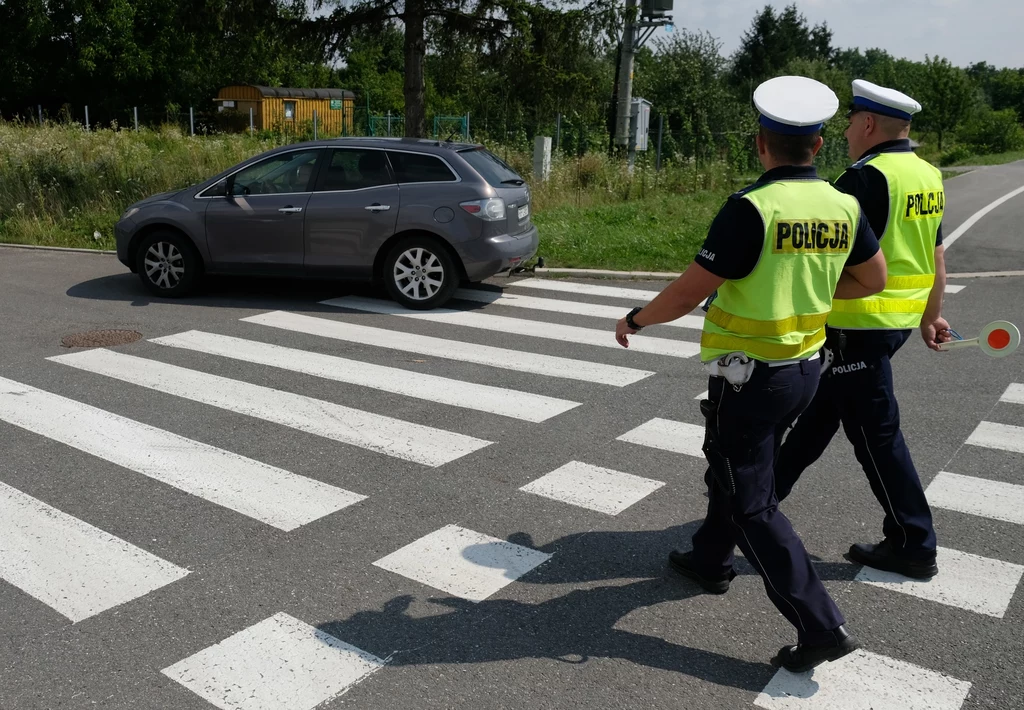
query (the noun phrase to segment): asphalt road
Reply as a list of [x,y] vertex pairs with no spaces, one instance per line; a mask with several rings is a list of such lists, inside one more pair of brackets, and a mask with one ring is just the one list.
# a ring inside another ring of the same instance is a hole
[[[776,671],[766,662],[794,633],[768,601],[760,579],[745,562],[727,596],[711,597],[665,569],[665,555],[685,545],[704,513],[703,463],[685,443],[701,420],[695,399],[708,384],[697,359],[573,342],[589,336],[566,326],[608,333],[614,324],[584,304],[627,308],[640,299],[517,287],[497,278],[482,288],[549,302],[452,302],[467,313],[442,323],[321,304],[351,293],[339,285],[217,279],[202,296],[178,303],[151,299],[113,257],[3,249],[0,258],[0,552],[0,709],[49,708],[367,708],[745,708],[1024,709],[1022,650],[1024,535],[1020,491],[1024,427],[1024,356],[987,360],[976,350],[934,355],[914,336],[894,362],[904,430],[923,482],[945,491],[933,512],[948,562],[930,586],[868,584],[842,555],[851,542],[878,540],[882,516],[847,442],[839,437],[784,505],[866,653],[798,677]],[[950,272],[1024,270],[1023,194],[992,210],[949,249]],[[946,301],[945,315],[967,338],[996,317],[1024,324],[1024,277],[964,279]],[[958,177],[948,183],[946,232],[1024,181],[1024,162]],[[571,463],[615,489],[602,497],[591,480],[570,479],[571,502],[519,489]],[[62,348],[62,336],[97,329],[136,329],[143,339],[105,351]],[[648,441],[684,449],[676,452],[618,439],[654,418],[692,426]],[[695,329],[661,327],[647,339],[683,352],[700,338]],[[604,287],[660,289],[665,283],[572,280]],[[528,321],[521,335],[494,316]],[[192,330],[208,335],[154,342]],[[32,554],[50,567],[33,571]]]

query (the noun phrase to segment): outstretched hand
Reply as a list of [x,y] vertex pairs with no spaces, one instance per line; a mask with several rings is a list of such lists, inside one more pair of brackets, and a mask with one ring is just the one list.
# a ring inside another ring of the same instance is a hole
[[627,323],[625,318],[620,318],[616,325],[616,340],[622,347],[629,348],[629,343],[628,336],[637,333],[638,331],[630,327]]

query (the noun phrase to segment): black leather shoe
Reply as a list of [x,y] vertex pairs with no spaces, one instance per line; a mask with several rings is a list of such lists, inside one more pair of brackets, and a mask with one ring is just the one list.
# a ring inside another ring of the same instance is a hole
[[771,661],[772,665],[777,668],[781,667],[794,673],[805,672],[824,662],[834,661],[856,650],[859,646],[843,625],[833,632],[834,638],[830,643],[810,645],[805,644],[783,647]]
[[892,572],[916,579],[929,579],[938,573],[938,569],[935,556],[921,560],[909,559],[898,554],[886,539],[879,543],[874,545],[864,544],[855,544],[851,546],[848,556],[854,562],[877,569]]
[[736,576],[735,572],[731,570],[728,574],[721,577],[707,577],[699,573],[693,565],[692,552],[686,552],[672,551],[669,555],[669,563],[672,568],[685,577],[695,582],[707,592],[715,594],[723,594],[727,592],[731,582]]

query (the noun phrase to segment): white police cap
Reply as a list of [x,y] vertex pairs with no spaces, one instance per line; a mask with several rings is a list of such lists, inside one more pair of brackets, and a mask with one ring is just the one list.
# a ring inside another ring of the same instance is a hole
[[861,110],[901,119],[912,120],[912,115],[921,111],[922,107],[917,101],[903,93],[893,89],[879,86],[865,80],[857,79],[852,82],[853,96],[853,107],[851,112]]
[[835,93],[826,85],[807,77],[795,76],[782,76],[764,82],[757,87],[753,96],[754,105],[760,113],[759,123],[764,127],[775,132],[790,135],[808,135],[820,130],[825,122],[838,111],[839,101]]

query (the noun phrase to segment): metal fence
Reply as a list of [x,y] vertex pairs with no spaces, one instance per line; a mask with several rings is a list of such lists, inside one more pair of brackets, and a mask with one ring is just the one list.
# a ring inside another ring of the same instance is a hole
[[[365,106],[346,107],[346,121],[321,121],[319,115],[311,121],[270,120],[261,131],[255,116],[244,112],[219,112],[209,108],[167,106],[163,111],[136,107],[98,111],[86,106],[65,106],[52,115],[40,107],[21,116],[21,122],[42,124],[47,122],[78,123],[87,129],[109,128],[132,130],[174,125],[185,135],[211,135],[227,133],[244,133],[279,136],[295,141],[317,138],[351,136],[404,136],[405,118],[398,114],[372,115]],[[500,154],[532,152],[534,136],[552,136],[552,150],[565,156],[608,151],[611,142],[607,125],[560,114],[527,122],[484,116],[475,119],[467,113],[461,116],[441,115],[428,117],[428,130],[433,138],[440,140],[456,137],[500,146]],[[665,116],[655,114],[651,117],[647,150],[637,153],[636,159],[659,170],[666,164],[685,162],[698,163],[725,162],[742,173],[756,171],[760,168],[754,143],[755,125],[748,131],[726,131],[698,134],[684,130],[672,130]],[[845,142],[840,135],[829,135],[827,130],[825,146],[817,161],[819,166],[842,166],[847,162]]]

